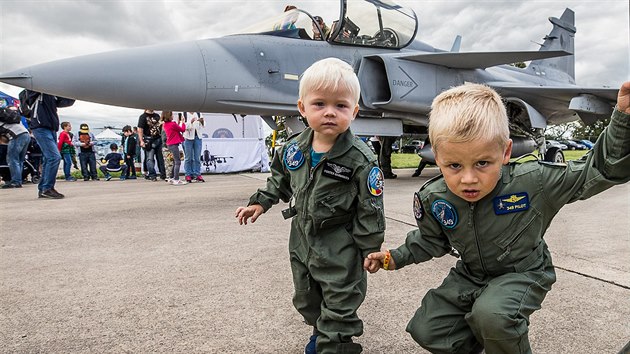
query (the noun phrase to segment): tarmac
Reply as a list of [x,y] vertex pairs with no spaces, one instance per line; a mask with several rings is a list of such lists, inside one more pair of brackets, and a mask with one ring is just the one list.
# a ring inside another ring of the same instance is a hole
[[[144,180],[77,182],[58,181],[56,189],[67,196],[61,200],[38,199],[36,185],[28,184],[22,189],[0,190],[0,353],[302,353],[311,331],[291,305],[293,290],[287,248],[290,223],[281,217],[282,204],[273,208],[252,225],[239,226],[233,214],[268,177],[264,172],[205,176],[207,182],[178,186]],[[557,280],[540,309],[532,315],[529,334],[533,353],[619,353],[630,337],[630,183],[615,187],[588,200],[570,204],[561,210],[545,235],[556,265]],[[425,353],[404,330],[426,291],[439,285],[457,259],[447,256],[392,272],[381,271],[369,276],[368,296],[358,312],[364,323],[364,334],[357,339],[367,353]],[[416,225],[412,213],[412,195],[438,170],[428,167],[420,178],[411,178],[412,169],[397,170],[399,179],[385,181],[385,203],[387,227],[385,247],[396,248]]]

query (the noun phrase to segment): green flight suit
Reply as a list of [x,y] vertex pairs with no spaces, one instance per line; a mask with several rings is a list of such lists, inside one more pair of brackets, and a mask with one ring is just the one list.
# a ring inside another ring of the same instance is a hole
[[360,353],[361,345],[352,342],[352,337],[362,335],[363,325],[356,313],[365,296],[367,284],[366,273],[363,268],[363,260],[369,253],[379,251],[384,237],[385,222],[383,207],[383,177],[374,155],[364,142],[354,136],[349,130],[339,136],[331,151],[312,169],[310,153],[313,131],[308,127],[304,132],[289,140],[274,158],[271,165],[272,176],[268,178],[266,187],[257,191],[251,198],[249,204],[260,204],[266,211],[281,199],[286,202],[290,200],[290,208],[284,211],[285,218],[293,217],[289,242],[290,259],[295,293],[293,299],[294,306],[309,325],[316,327],[320,334],[317,340],[317,353]]
[[433,353],[468,353],[480,343],[488,354],[501,353],[531,353],[528,337],[529,316],[538,309],[555,280],[555,271],[543,236],[553,218],[564,204],[588,198],[613,186],[630,181],[630,116],[615,110],[610,124],[584,159],[560,165],[533,161],[519,164],[512,163],[503,167],[501,178],[492,193],[475,203],[468,203],[449,191],[442,177],[428,182],[414,197],[414,212],[419,228],[408,233],[405,244],[390,252],[397,269],[444,255],[456,249],[461,258],[438,288],[429,290],[407,328],[415,341]]

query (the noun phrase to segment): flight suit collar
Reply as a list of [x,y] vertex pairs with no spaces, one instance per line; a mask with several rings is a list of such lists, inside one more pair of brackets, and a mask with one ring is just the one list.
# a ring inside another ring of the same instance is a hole
[[[340,134],[335,143],[331,149],[328,154],[328,158],[332,159],[343,155],[353,146],[354,136],[349,128],[344,133]],[[298,137],[297,141],[300,148],[303,152],[309,153],[308,156],[310,156],[310,152],[314,131],[310,128],[306,128],[306,130]]]

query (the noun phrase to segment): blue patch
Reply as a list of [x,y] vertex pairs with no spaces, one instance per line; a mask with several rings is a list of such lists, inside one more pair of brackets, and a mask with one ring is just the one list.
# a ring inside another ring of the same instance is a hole
[[444,227],[450,229],[454,228],[458,222],[458,216],[455,208],[446,200],[441,199],[433,202],[431,208],[433,215],[440,224]]
[[370,170],[367,181],[368,188],[370,193],[374,196],[378,196],[382,195],[384,187],[384,177],[383,173],[381,169],[375,166]]
[[495,197],[493,200],[494,211],[496,215],[499,215],[511,213],[524,211],[529,209],[530,205],[528,194],[525,192],[521,192]]
[[424,212],[420,197],[418,192],[417,191],[414,195],[413,208],[413,212],[415,217],[417,221],[421,220],[424,214]]
[[305,157],[303,153],[300,149],[297,143],[293,142],[285,149],[284,160],[285,166],[290,170],[294,170],[298,169],[302,165],[305,160]]

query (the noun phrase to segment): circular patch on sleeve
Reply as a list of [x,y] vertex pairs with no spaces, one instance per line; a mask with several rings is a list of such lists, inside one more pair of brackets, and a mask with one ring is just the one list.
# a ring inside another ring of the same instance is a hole
[[303,163],[305,159],[304,153],[300,149],[298,144],[295,142],[289,145],[286,149],[284,155],[284,162],[286,167],[290,170],[295,170],[299,168]]
[[447,200],[440,199],[433,202],[431,208],[432,213],[436,220],[441,223],[443,227],[450,229],[454,228],[457,224],[458,220],[458,216],[456,210]]
[[424,214],[424,212],[421,200],[418,192],[417,191],[414,195],[413,206],[413,212],[416,219],[416,220],[420,221],[422,218]]
[[378,167],[375,166],[370,170],[367,181],[368,187],[369,192],[374,196],[378,196],[382,195],[384,187],[384,176],[382,170]]

